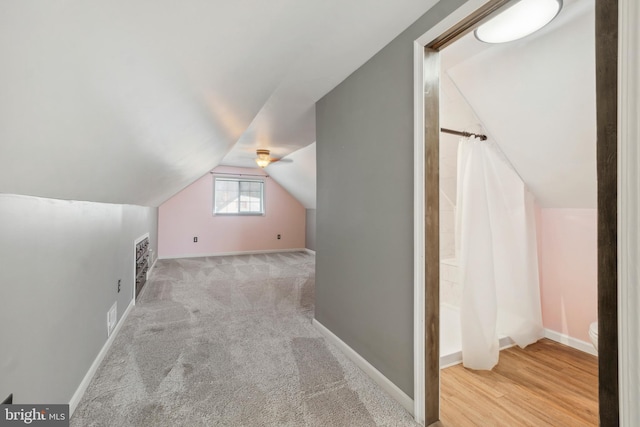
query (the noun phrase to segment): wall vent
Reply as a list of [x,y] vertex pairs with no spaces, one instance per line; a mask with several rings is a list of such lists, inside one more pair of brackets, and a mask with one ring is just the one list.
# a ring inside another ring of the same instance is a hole
[[117,320],[117,301],[116,301],[107,314],[107,336],[109,337],[113,331],[115,327]]

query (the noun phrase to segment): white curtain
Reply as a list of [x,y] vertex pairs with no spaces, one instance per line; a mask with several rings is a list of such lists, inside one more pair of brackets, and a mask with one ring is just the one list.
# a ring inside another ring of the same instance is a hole
[[456,217],[456,247],[459,259],[459,278],[462,285],[461,322],[463,365],[468,368],[489,370],[498,363],[499,347],[499,336],[508,335],[520,348],[540,340],[543,333],[540,300],[534,204],[533,198],[518,175],[494,143],[473,138],[464,138],[459,142]]

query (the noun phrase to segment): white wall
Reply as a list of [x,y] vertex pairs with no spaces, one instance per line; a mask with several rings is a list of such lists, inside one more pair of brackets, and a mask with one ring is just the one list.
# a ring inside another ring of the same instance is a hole
[[[149,232],[151,247],[157,255],[157,208],[85,202],[67,201],[4,194],[0,196],[0,313],[0,397],[14,393],[14,403],[68,403],[107,339],[106,318],[109,309],[116,300],[120,317],[133,297],[134,239]],[[121,292],[117,292],[117,281],[121,279]]]
[[[556,20],[543,30],[521,40],[500,45],[489,45],[477,42],[471,34],[442,51],[448,74],[491,136],[511,162],[542,208],[596,208],[596,164],[595,33],[593,0],[580,0],[568,3]],[[466,55],[452,66],[447,56],[459,55],[462,50]]]
[[[439,173],[440,183],[440,255],[441,259],[455,258],[455,206],[457,202],[457,156],[459,136],[445,133],[440,133],[439,157],[440,165]],[[474,132],[485,131],[479,127],[481,123],[472,109],[446,72],[442,72],[441,76],[440,109],[441,128]],[[442,54],[444,60],[448,52],[445,48]]]
[[270,164],[266,169],[267,173],[272,177],[307,209],[316,209],[316,142],[296,151],[282,159],[281,161]]
[[305,248],[315,251],[316,243],[316,209],[306,209],[306,223],[305,244]]

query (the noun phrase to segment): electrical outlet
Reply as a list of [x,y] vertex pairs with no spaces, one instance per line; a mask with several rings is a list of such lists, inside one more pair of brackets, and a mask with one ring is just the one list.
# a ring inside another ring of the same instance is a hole
[[193,240],[194,243],[197,243],[198,241],[198,237],[194,237]]
[[121,290],[121,279],[118,279],[117,288],[117,289],[118,294]]
[[281,234],[277,234],[277,239],[280,240],[281,238]]

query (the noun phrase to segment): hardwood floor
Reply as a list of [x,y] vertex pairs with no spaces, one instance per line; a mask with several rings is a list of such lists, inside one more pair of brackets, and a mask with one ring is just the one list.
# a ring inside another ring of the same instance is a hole
[[519,426],[581,426],[598,426],[598,369],[596,357],[552,341],[544,339],[524,349],[514,347],[501,351],[499,364],[491,371],[472,371],[457,365],[441,371],[441,421],[445,427],[492,426],[514,427]]

